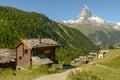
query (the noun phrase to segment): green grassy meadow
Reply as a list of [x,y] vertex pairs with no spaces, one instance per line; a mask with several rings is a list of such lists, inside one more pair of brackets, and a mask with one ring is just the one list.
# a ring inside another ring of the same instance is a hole
[[63,70],[59,70],[59,71],[54,68],[56,67],[52,67],[48,68],[48,66],[38,66],[38,67],[31,69],[27,68],[29,69],[23,70],[19,70],[15,71],[17,70],[7,69],[0,69],[0,80],[32,80],[36,78],[42,76],[40,75],[45,75],[55,73],[60,72]]
[[95,60],[95,63],[106,66],[118,69],[120,69],[120,49],[112,49],[114,50],[109,50],[109,52],[105,54],[105,57],[104,58],[100,58],[99,60],[99,58],[95,58],[94,62]]
[[114,50],[109,50],[109,53],[106,54],[104,58],[97,58],[97,56],[94,60],[94,63],[96,64],[88,64],[80,65],[80,67],[82,70],[81,74],[79,71],[77,74],[74,74],[70,73],[68,77],[68,80],[120,80],[120,49],[112,49]]

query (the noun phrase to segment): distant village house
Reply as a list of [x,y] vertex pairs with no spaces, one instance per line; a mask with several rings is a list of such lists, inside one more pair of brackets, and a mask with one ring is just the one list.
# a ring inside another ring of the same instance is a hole
[[89,55],[90,56],[96,57],[97,55],[98,54],[94,52],[90,52]]
[[105,53],[104,55],[104,53],[99,53],[98,56],[98,58],[104,58]]
[[17,69],[21,69],[26,67],[28,66],[32,66],[46,64],[50,64],[54,62],[55,60],[55,49],[59,46],[61,45],[57,42],[51,39],[47,38],[44,39],[24,39],[19,41],[16,46],[16,67]]
[[100,50],[99,55],[98,53],[98,58],[104,58],[106,53],[110,52],[108,51],[110,50]]

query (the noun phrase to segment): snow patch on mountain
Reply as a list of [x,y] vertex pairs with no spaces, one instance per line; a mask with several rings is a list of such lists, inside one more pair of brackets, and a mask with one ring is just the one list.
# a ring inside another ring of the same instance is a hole
[[119,25],[117,26],[120,26],[120,22],[119,22],[115,24]]
[[105,21],[99,17],[95,16],[90,17],[92,18],[87,18],[91,21],[94,21],[100,23],[104,23]]
[[119,29],[120,27],[116,26],[112,27],[115,29]]

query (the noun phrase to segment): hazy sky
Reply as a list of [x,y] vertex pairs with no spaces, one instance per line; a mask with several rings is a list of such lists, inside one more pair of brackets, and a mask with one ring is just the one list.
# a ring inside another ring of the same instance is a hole
[[57,20],[64,20],[75,19],[78,14],[79,14],[81,10],[84,5],[87,5],[91,11],[92,12],[104,19],[108,21],[119,22],[120,22],[120,0],[0,0],[0,5],[8,6],[18,8],[25,11],[32,11],[44,14],[50,18],[50,19]]

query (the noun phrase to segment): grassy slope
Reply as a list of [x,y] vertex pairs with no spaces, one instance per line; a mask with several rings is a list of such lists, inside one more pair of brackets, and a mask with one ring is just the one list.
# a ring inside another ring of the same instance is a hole
[[[99,80],[114,80],[120,80],[120,49],[113,49],[115,50],[110,50],[109,53],[106,54],[104,58],[100,58],[99,60],[99,58],[95,58],[94,61],[96,64],[97,62],[97,65],[93,65],[89,64],[85,65],[80,65],[80,68],[82,68],[82,71],[85,72],[87,72],[83,75],[84,74],[79,74],[84,78],[85,78],[85,80],[91,80],[91,79],[86,79],[87,78],[86,77],[90,76],[88,77],[95,76],[99,78],[101,79]],[[96,79],[92,79],[93,80],[96,80]],[[76,80],[78,79],[73,79]]]
[[119,68],[120,70],[120,49],[113,49],[115,50],[110,50],[109,53],[107,53],[103,59],[97,59],[99,58],[95,59],[96,63],[106,66],[114,68]]
[[[16,71],[9,69],[3,69],[5,70],[0,69],[0,80],[32,80],[37,77],[44,74],[47,74],[47,72],[46,69],[47,68],[42,68],[40,69],[40,68],[35,68],[37,69],[27,70],[22,70]],[[46,71],[45,73],[43,72],[43,74],[41,69],[43,69],[45,70],[43,71]]]
[[88,72],[89,75],[96,76],[100,78],[100,79],[107,80],[120,80],[120,69],[116,69],[107,67],[107,68],[93,65],[87,65],[82,67],[83,70]]
[[64,70],[56,70],[54,66],[53,66],[49,68],[46,66],[39,66],[37,67],[32,69],[30,68],[29,70],[29,68],[26,70],[17,70],[17,71],[10,69],[0,69],[0,80],[34,80],[34,79],[43,75],[51,74],[56,73],[62,72]]
[[103,59],[101,58],[102,59],[95,58],[94,62],[95,61],[98,65],[99,64],[103,66],[97,66],[91,65],[93,66],[88,65],[88,66],[82,68],[84,69],[91,72],[91,74],[96,75],[100,77],[105,80],[120,80],[120,49],[113,49],[115,50],[110,50],[109,53],[107,53]]

